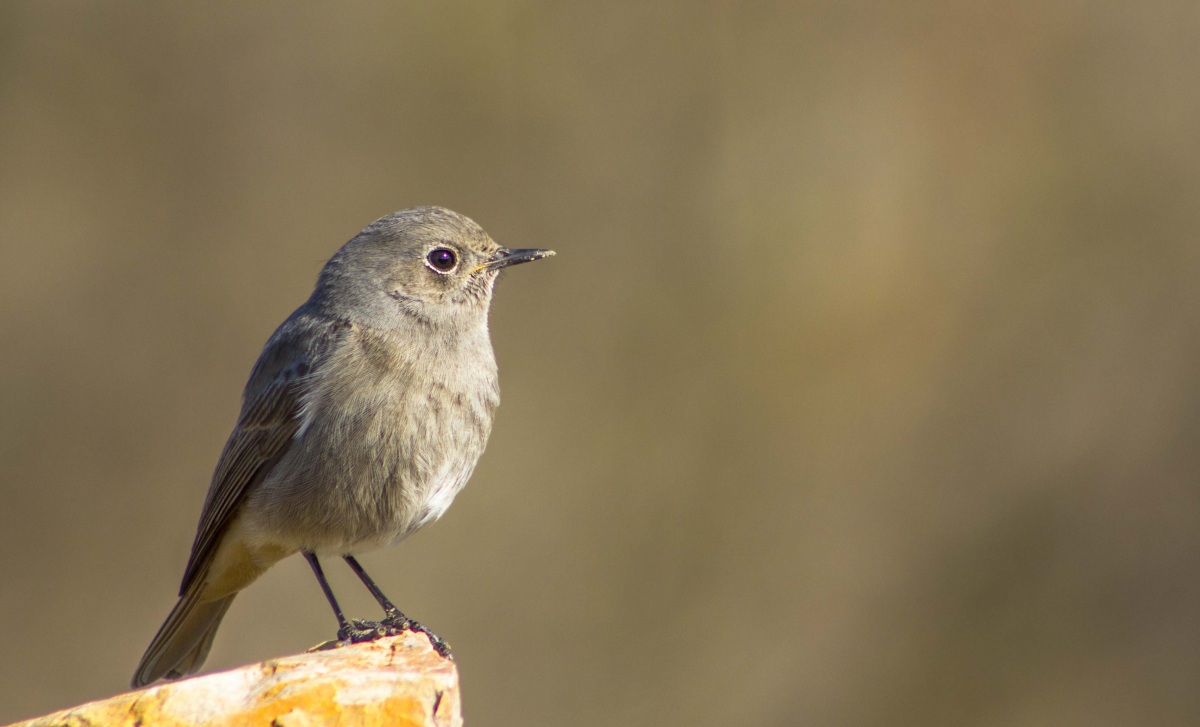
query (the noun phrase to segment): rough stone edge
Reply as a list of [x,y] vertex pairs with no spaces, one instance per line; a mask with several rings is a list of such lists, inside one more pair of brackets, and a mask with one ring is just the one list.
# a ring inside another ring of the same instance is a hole
[[425,635],[407,632],[401,635],[341,648],[316,650],[221,672],[165,683],[15,723],[8,727],[35,727],[101,725],[187,726],[194,725],[276,725],[283,727],[330,723],[351,717],[355,724],[462,727],[458,673],[455,663],[436,654]]

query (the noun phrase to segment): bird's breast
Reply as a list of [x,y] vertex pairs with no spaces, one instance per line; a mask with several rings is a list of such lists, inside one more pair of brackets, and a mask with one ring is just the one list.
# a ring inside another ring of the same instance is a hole
[[269,517],[262,518],[265,527],[285,533],[287,541],[321,552],[358,552],[398,541],[443,514],[466,483],[486,445],[499,395],[491,349],[460,356],[427,349],[399,350],[370,340],[356,355],[346,354],[313,381],[300,413],[301,425],[291,448],[261,489],[265,497],[255,497]]

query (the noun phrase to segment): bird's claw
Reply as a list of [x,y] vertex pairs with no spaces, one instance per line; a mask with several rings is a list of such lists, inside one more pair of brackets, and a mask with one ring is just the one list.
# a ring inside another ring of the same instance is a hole
[[399,611],[390,612],[379,624],[396,635],[405,631],[409,631],[426,635],[435,651],[442,657],[453,660],[449,643],[420,623],[407,617]]
[[338,629],[337,638],[339,645],[346,645],[374,641],[385,636],[391,635],[391,630],[382,623],[355,619],[348,622]]
[[389,636],[395,636],[407,631],[425,634],[433,648],[442,657],[453,660],[449,644],[439,636],[418,622],[397,611],[387,615],[382,621],[350,620],[338,629],[336,646],[347,646],[353,644],[371,642]]

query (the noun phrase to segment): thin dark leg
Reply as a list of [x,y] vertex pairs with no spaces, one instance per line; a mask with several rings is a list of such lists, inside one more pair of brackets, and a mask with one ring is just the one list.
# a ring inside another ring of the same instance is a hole
[[339,629],[347,626],[348,622],[327,581],[322,568],[315,554],[304,550],[303,554],[311,567],[315,575],[324,594],[332,608],[338,621]]
[[338,641],[353,643],[379,638],[382,634],[375,626],[360,622],[347,620],[326,579],[321,566],[315,554],[304,550],[303,554],[310,565],[317,579],[324,594],[332,608],[338,621]]
[[453,658],[450,653],[450,648],[447,642],[424,626],[406,616],[386,597],[353,556],[345,554],[344,559],[349,566],[360,579],[385,612],[385,619],[381,622],[383,626],[390,627],[399,631],[406,630],[423,633],[428,637],[433,648],[442,656],[448,658]]
[[388,618],[398,617],[402,619],[405,617],[399,610],[382,592],[354,557],[350,555],[342,556],[346,562],[353,571],[360,579],[375,599],[383,609]]

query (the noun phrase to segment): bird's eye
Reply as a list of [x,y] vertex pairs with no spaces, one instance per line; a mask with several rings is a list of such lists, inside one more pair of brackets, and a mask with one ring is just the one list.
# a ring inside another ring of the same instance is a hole
[[429,252],[426,259],[430,267],[436,271],[442,273],[447,273],[454,269],[458,261],[457,256],[453,250],[443,247],[438,247]]

